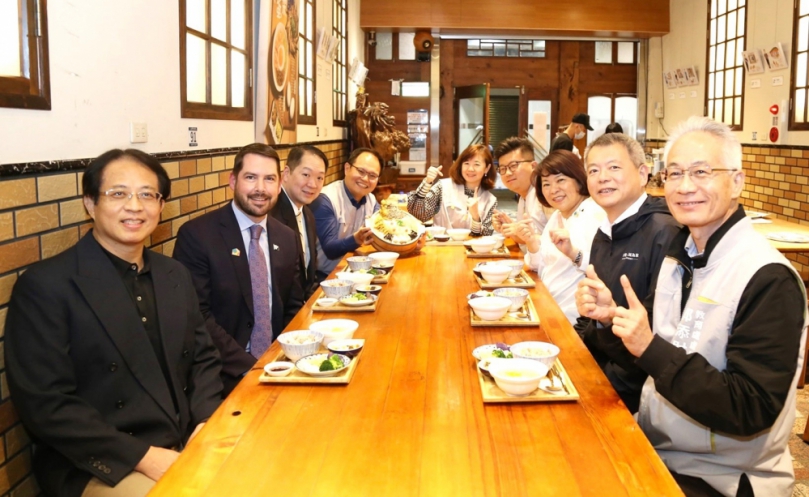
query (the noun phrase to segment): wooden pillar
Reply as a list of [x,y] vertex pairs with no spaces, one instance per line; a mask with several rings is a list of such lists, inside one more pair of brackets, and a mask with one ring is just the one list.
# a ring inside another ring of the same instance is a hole
[[[551,124],[552,128],[551,139],[553,140],[558,126],[569,124],[574,114],[580,112],[586,112],[586,95],[579,95],[579,70],[580,48],[579,43],[562,43],[559,52],[559,108]],[[580,151],[584,151],[585,139],[573,142]],[[584,110],[582,110],[582,101],[584,101]]]
[[[439,155],[440,164],[444,166],[443,171],[446,176],[452,161],[452,149],[454,145],[455,117],[453,106],[454,68],[454,56],[456,48],[459,42],[455,40],[442,40],[440,46],[440,78],[443,94],[440,100],[440,112]],[[461,40],[465,47],[466,40]],[[439,164],[429,164],[435,166]]]

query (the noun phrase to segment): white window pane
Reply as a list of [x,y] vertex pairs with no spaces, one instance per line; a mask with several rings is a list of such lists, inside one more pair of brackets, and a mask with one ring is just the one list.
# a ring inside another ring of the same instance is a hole
[[242,53],[232,50],[231,53],[231,107],[245,107],[245,81],[246,77],[245,62],[245,57]]
[[206,20],[206,0],[186,0],[186,26],[201,32],[207,33]]
[[734,110],[735,108],[734,114],[733,125],[741,125],[742,105],[742,101],[741,97],[736,97],[734,100]]
[[342,9],[342,18],[341,31],[345,37],[345,34],[346,36],[348,32],[347,19],[347,13],[345,9]]
[[721,16],[723,14],[727,11],[727,0],[716,0],[718,5],[718,7],[717,14]]
[[314,77],[313,72],[314,59],[313,58],[313,43],[309,41],[305,42],[306,48],[306,74],[307,78],[311,79]]
[[732,38],[735,37],[736,31],[736,12],[732,12],[727,15],[727,28],[728,38]]
[[715,59],[716,47],[711,46],[709,49],[709,72],[714,72],[716,69],[716,61]]
[[743,78],[743,67],[737,67],[735,70],[735,83],[736,83],[734,95],[742,95],[743,91],[743,84],[742,86]]
[[305,79],[299,78],[299,90],[298,94],[299,98],[298,97],[299,103],[299,109],[298,111],[299,115],[305,115],[306,105],[305,83]]
[[415,50],[414,39],[415,33],[399,33],[399,60],[415,60]]
[[799,15],[801,16],[808,15],[809,13],[809,0],[800,0]]
[[4,0],[0,2],[0,76],[8,76],[17,77],[22,75],[21,69],[22,69],[20,57],[20,30],[18,22],[19,15],[18,4],[17,0]]
[[612,63],[612,42],[595,42],[595,63],[603,63],[608,64]]
[[392,60],[392,40],[393,34],[388,32],[389,33],[377,33],[376,38],[377,43],[375,49],[375,56],[376,60]]
[[634,63],[634,56],[635,46],[634,42],[618,42],[618,63]]
[[587,112],[590,117],[590,123],[594,130],[587,133],[587,143],[590,143],[603,134],[604,130],[608,124],[612,123],[611,106],[611,98],[603,96],[594,96],[588,98],[588,108]]
[[737,1],[735,0],[728,0],[728,8],[727,6],[728,11],[731,11],[736,9],[737,7]]
[[724,89],[724,72],[721,71],[716,73],[715,97],[716,98],[722,98],[724,95],[723,91]]
[[727,39],[726,34],[726,16],[721,16],[723,17],[718,18],[717,31],[717,42],[720,43]]
[[725,124],[732,125],[733,123],[733,99],[725,99],[724,106],[724,116],[723,121]]
[[223,41],[227,41],[227,15],[226,0],[209,0],[211,3],[211,35],[216,38]]
[[314,40],[314,26],[313,7],[311,2],[307,0],[306,5],[306,38],[310,40]]
[[716,1],[710,1],[710,10],[711,8],[710,14],[710,18],[712,19],[716,17],[717,13],[717,8]]
[[299,66],[298,71],[299,75],[306,75],[306,63],[304,54],[305,48],[305,41],[303,38],[299,38],[298,43],[299,47],[298,48],[298,60]]
[[725,45],[726,44],[722,43],[717,46],[717,53],[716,70],[721,70],[725,68],[724,58],[725,54]]
[[207,71],[206,58],[206,44],[205,40],[187,33],[186,40],[186,71],[187,77],[186,94],[188,102],[206,102],[206,89],[207,83],[206,75]]
[[709,101],[708,104],[708,108],[707,117],[714,119],[714,108],[713,101]]
[[809,17],[803,17],[799,19],[798,28],[798,46],[797,48],[798,52],[803,52],[809,49]]
[[795,94],[795,122],[806,122],[805,108],[806,108],[806,89],[798,89]]
[[714,88],[715,80],[714,82],[715,77],[714,73],[710,73],[708,79],[708,99],[712,100],[714,97]]
[[729,41],[726,45],[726,67],[731,67],[735,65],[736,57],[735,49],[736,45],[736,41]]
[[715,105],[713,118],[716,120],[722,120],[723,113],[722,100],[718,98],[715,102]]
[[614,121],[622,125],[625,134],[634,137],[636,133],[637,125],[637,97],[617,97],[615,100],[615,112]]
[[306,82],[306,111],[307,109],[306,116],[313,116],[313,86],[312,81],[308,80]]
[[716,21],[717,20],[713,19],[710,22],[709,32],[710,34],[710,45],[715,45],[717,41],[716,38]]
[[742,39],[737,41],[736,54],[736,59],[735,66],[744,66],[744,59],[743,55],[744,47],[744,40]]
[[245,15],[245,4],[244,0],[231,0],[231,30],[230,43],[234,46],[240,48],[246,48]]
[[807,53],[805,52],[797,55],[796,79],[796,87],[807,87]]
[[747,11],[743,8],[738,10],[737,27],[737,32],[736,36],[741,37],[745,35],[745,11]]
[[734,72],[731,68],[730,70],[725,71],[725,96],[734,96]]
[[738,0],[738,4],[740,8],[741,7],[745,5],[746,3],[746,1],[744,0]]
[[227,105],[227,81],[228,77],[227,68],[227,49],[221,46],[215,44],[211,44],[211,75],[212,97],[212,104],[217,105]]

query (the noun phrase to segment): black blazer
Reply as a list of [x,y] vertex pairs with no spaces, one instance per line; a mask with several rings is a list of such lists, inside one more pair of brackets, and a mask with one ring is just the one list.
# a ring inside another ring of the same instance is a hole
[[[150,446],[181,447],[197,424],[211,416],[221,401],[220,358],[204,325],[188,270],[174,260],[156,253],[149,254],[162,342],[172,384],[167,385],[153,348],[122,279],[90,231],[73,247],[28,269],[16,283],[8,310],[5,335],[5,356],[9,386],[14,405],[37,446],[33,467],[45,495],[72,496],[82,492],[75,484],[94,476],[112,486],[133,470]],[[179,405],[176,413],[169,388],[174,390]]]
[[315,221],[313,213],[308,205],[304,205],[302,210],[305,222],[307,241],[310,251],[310,259],[308,267],[305,264],[305,257],[303,248],[300,242],[300,233],[294,209],[292,204],[285,191],[281,190],[277,203],[271,211],[272,216],[293,230],[296,235],[296,239],[299,251],[299,265],[301,285],[304,290],[304,298],[307,299],[316,291],[319,285],[316,278],[317,258],[317,251]]
[[[256,359],[244,350],[250,338],[254,319],[252,291],[247,253],[235,214],[230,202],[223,207],[185,223],[178,232],[173,256],[190,270],[209,333],[222,356],[222,371],[227,393],[236,384],[243,374],[255,365]],[[269,244],[272,286],[272,323],[274,335],[278,335],[301,308],[303,301],[298,270],[297,236],[292,231],[271,216],[267,216],[267,231]]]

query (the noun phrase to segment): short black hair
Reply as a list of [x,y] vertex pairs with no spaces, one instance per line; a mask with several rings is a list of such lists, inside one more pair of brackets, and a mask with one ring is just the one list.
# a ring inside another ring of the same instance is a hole
[[378,161],[380,165],[380,171],[384,167],[384,163],[382,158],[380,154],[375,150],[370,148],[361,147],[354,150],[350,155],[347,161],[347,163],[353,166],[361,155],[365,153],[369,153],[373,155]]
[[101,185],[103,181],[103,173],[106,167],[113,162],[122,159],[130,159],[143,165],[156,174],[158,181],[158,190],[164,200],[169,199],[171,192],[171,181],[162,165],[154,156],[137,149],[112,149],[102,154],[92,161],[83,174],[82,187],[83,196],[92,198],[94,204],[98,203]]
[[518,149],[522,151],[526,154],[530,154],[533,159],[534,155],[534,147],[529,139],[513,136],[502,141],[495,149],[493,153],[493,159],[495,163],[499,163],[499,158]]
[[605,134],[608,133],[623,133],[623,129],[621,125],[619,123],[615,122],[608,125],[607,126],[605,130]]
[[306,144],[308,145],[300,145],[293,148],[290,151],[287,158],[286,166],[292,171],[300,164],[305,154],[308,153],[314,155],[323,161],[325,169],[328,169],[329,161],[324,152],[315,146]]
[[260,143],[254,143],[241,148],[235,157],[232,173],[234,176],[238,176],[243,166],[244,157],[249,154],[254,154],[273,159],[275,159],[278,172],[280,176],[280,158],[278,152],[268,145]]

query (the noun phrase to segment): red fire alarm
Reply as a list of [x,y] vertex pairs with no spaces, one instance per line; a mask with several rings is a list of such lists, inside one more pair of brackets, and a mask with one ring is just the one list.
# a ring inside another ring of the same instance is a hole
[[769,132],[769,140],[774,143],[778,141],[779,137],[779,129],[776,127],[772,127]]
[[775,104],[773,104],[769,109],[770,113],[774,115],[778,115],[779,111],[779,106]]

